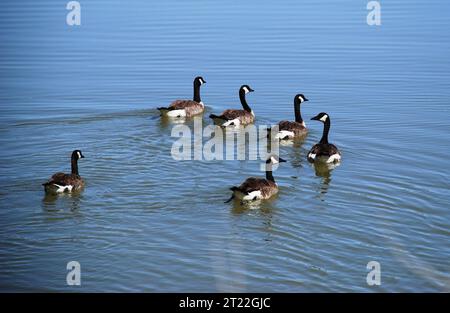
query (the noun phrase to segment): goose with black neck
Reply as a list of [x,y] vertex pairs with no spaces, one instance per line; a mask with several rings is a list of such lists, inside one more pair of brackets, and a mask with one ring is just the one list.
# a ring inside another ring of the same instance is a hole
[[278,193],[278,186],[273,176],[272,169],[273,165],[283,162],[287,162],[285,160],[275,155],[269,157],[266,161],[266,178],[260,178],[252,177],[248,178],[239,186],[234,186],[230,188],[233,193],[230,199],[225,202],[226,204],[236,198],[242,201],[254,201],[259,200],[268,199]]
[[199,76],[194,79],[193,84],[193,100],[176,100],[171,103],[168,107],[159,107],[158,109],[163,117],[164,116],[174,118],[178,118],[191,117],[203,113],[205,106],[201,99],[200,94],[200,87],[207,82],[200,76]]
[[269,127],[268,131],[278,139],[283,140],[293,139],[297,137],[301,137],[307,135],[307,129],[304,121],[302,117],[300,108],[301,104],[306,101],[310,101],[302,94],[297,94],[294,98],[294,105],[295,121],[291,121],[283,120],[278,123],[278,132],[274,135]]
[[324,126],[322,137],[320,141],[312,147],[307,156],[309,161],[312,163],[318,162],[331,163],[337,163],[341,161],[341,153],[335,145],[328,142],[328,137],[331,125],[331,120],[328,114],[323,112],[310,119],[315,120],[322,122]]
[[84,186],[84,182],[79,174],[78,167],[78,160],[85,157],[80,150],[73,150],[71,157],[71,173],[67,174],[59,172],[53,175],[50,180],[43,184],[46,193],[56,193],[71,192],[79,190]]
[[242,110],[234,109],[228,109],[224,111],[219,115],[211,114],[210,117],[217,124],[224,127],[231,126],[235,126],[246,125],[254,122],[255,118],[255,114],[248,104],[246,98],[247,94],[254,91],[250,86],[246,85],[242,85],[239,90],[239,96],[241,104],[243,108]]

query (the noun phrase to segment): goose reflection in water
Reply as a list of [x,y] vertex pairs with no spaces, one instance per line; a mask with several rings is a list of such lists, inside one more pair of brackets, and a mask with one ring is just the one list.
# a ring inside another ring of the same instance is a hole
[[251,210],[258,210],[260,213],[265,214],[271,214],[273,210],[273,206],[272,205],[277,199],[279,195],[277,194],[276,194],[270,198],[265,200],[243,201],[240,200],[236,198],[233,199],[233,203],[232,212],[234,214],[240,214],[247,213]]
[[262,222],[262,229],[264,230],[264,234],[261,239],[267,242],[272,241],[273,227],[272,219],[276,208],[274,205],[277,199],[278,195],[276,195],[271,198],[266,200],[259,200],[248,202],[244,202],[237,200],[233,201],[233,206],[231,211],[235,216],[243,215],[247,215],[259,218]]
[[51,194],[46,194],[42,200],[42,209],[47,212],[65,212],[68,210],[71,212],[78,212],[80,208],[81,199],[81,195],[80,191],[75,193]]
[[331,164],[329,163],[315,163],[311,165],[313,166],[315,171],[315,176],[323,178],[319,187],[319,191],[320,195],[325,195],[328,191],[331,181],[331,174],[334,169],[340,165],[340,163]]

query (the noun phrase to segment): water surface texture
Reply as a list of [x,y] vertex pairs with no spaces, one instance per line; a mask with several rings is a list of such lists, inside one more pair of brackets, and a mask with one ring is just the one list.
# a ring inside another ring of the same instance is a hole
[[[449,171],[450,32],[450,4],[446,1],[382,1],[382,26],[366,25],[367,1],[304,0],[262,1],[81,1],[81,26],[67,26],[65,1],[4,1],[0,2],[0,291],[199,291],[307,292],[450,291]],[[174,140],[170,133],[174,124],[160,119],[156,107],[168,105],[174,99],[192,97],[192,78],[201,74],[208,83],[201,88],[207,109],[202,122],[209,124],[208,114],[239,105],[237,91],[241,84],[247,83],[256,91],[248,97],[260,125],[293,118],[293,96],[302,92],[311,100],[301,107],[310,132],[304,141],[281,147],[281,156],[289,161],[273,173],[281,188],[277,197],[253,207],[222,203],[230,196],[229,188],[251,175],[262,176],[260,161],[175,161],[170,154]],[[332,120],[330,140],[342,149],[343,163],[331,173],[317,171],[305,160],[308,149],[321,138],[322,124],[308,119],[322,111],[328,112]],[[80,161],[80,173],[88,184],[82,194],[45,197],[41,184],[57,171],[70,171],[70,152],[80,148],[86,158]],[[81,287],[66,285],[67,263],[74,260],[81,264]],[[381,263],[381,286],[368,286],[366,264],[372,260]]]

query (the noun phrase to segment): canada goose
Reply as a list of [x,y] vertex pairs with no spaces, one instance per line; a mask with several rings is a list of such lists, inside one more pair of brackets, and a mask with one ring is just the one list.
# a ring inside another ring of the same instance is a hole
[[84,185],[84,181],[80,176],[78,170],[78,160],[84,157],[80,150],[73,150],[71,157],[71,174],[67,174],[59,172],[53,175],[50,180],[43,184],[46,192],[53,193],[71,192],[77,190],[81,189]]
[[277,156],[270,156],[266,161],[266,178],[259,178],[251,177],[247,179],[239,186],[234,186],[229,189],[233,191],[233,194],[230,199],[224,203],[228,203],[236,197],[243,201],[251,201],[263,199],[267,199],[274,195],[278,192],[278,187],[272,174],[272,165],[277,164],[281,162],[286,162],[285,160]]
[[307,156],[308,157],[308,161],[313,162],[322,161],[320,162],[333,163],[341,161],[341,154],[336,146],[328,142],[328,135],[331,123],[329,115],[323,112],[310,119],[312,120],[316,120],[320,121],[324,123],[324,128],[322,137],[319,143],[314,145],[309,152]]
[[193,87],[194,91],[193,100],[176,100],[167,107],[159,107],[158,109],[161,113],[161,115],[169,117],[190,117],[202,113],[204,110],[204,105],[201,100],[200,93],[200,86],[207,82],[201,77],[199,76],[194,79],[193,83]]
[[[300,110],[300,104],[306,101],[310,101],[302,94],[297,94],[294,98],[294,104],[295,120],[294,122],[285,120],[278,123],[278,132],[274,137],[283,140],[288,139],[292,139],[295,137],[302,136],[306,134],[307,130],[306,126],[302,118]],[[270,129],[267,130],[270,131]]]
[[220,125],[225,127],[230,126],[236,126],[249,124],[253,122],[255,117],[253,112],[247,103],[245,95],[250,92],[255,91],[247,85],[242,85],[239,90],[239,96],[243,109],[243,110],[234,109],[230,109],[223,111],[220,116],[211,113],[210,118],[214,120],[214,122]]

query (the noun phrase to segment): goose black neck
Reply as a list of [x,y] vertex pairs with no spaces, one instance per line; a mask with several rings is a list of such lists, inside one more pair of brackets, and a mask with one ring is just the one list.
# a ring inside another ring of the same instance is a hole
[[79,176],[77,160],[75,157],[72,157],[71,160],[71,173],[75,175]]
[[199,82],[195,81],[194,82],[194,88],[193,86],[194,92],[193,101],[195,101],[199,103],[201,102],[200,92],[200,88],[201,84]]
[[245,93],[244,89],[239,91],[239,96],[243,109],[248,112],[251,112],[251,109],[248,104],[246,100]]
[[275,179],[274,178],[271,170],[266,170],[266,179],[272,182],[275,182]]
[[329,116],[324,123],[324,128],[322,137],[320,141],[321,144],[328,144],[328,136],[330,128],[330,124],[331,124]]
[[300,110],[300,100],[296,98],[294,102],[295,116],[295,121],[298,123],[302,123],[303,121]]

